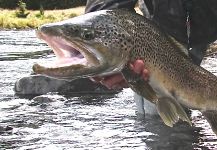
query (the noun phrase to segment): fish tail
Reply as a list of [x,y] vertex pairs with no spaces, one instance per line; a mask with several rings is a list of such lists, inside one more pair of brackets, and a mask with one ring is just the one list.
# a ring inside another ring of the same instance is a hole
[[179,118],[180,119],[187,122],[191,125],[191,122],[186,113],[180,104],[173,99],[169,97],[161,97],[163,98],[159,98],[156,103],[158,112],[160,116],[164,122],[167,126],[173,127],[174,124],[178,122]]

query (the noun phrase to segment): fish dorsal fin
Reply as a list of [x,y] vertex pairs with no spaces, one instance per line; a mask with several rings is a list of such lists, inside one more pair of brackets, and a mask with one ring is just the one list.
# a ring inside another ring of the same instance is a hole
[[217,111],[211,110],[207,111],[202,112],[202,113],[205,117],[210,125],[214,133],[217,135]]
[[180,119],[187,122],[191,125],[191,122],[186,113],[180,104],[170,97],[162,97],[161,99],[160,97],[156,103],[157,107],[157,110],[160,116],[164,122],[167,126],[173,127],[173,125],[177,123],[179,120]]
[[169,42],[170,40],[174,45],[180,49],[180,52],[184,54],[184,56],[188,56],[186,57],[190,58],[189,53],[186,47],[180,43],[173,37],[168,35]]

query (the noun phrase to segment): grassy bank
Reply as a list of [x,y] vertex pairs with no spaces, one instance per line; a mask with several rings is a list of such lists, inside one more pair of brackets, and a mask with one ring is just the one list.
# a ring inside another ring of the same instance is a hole
[[29,15],[25,18],[20,18],[16,17],[16,10],[8,10],[2,9],[0,15],[0,28],[3,29],[22,29],[35,28],[43,24],[51,22],[56,22],[62,20],[68,19],[81,14],[84,13],[84,7],[79,7],[75,8],[62,10],[46,10],[44,11],[44,15],[40,15],[40,13],[39,11],[35,11],[27,10],[28,13],[29,11]]
[[[16,15],[16,10],[0,9],[1,13],[0,14],[0,29],[22,29],[35,28],[41,25],[46,23],[55,22],[63,20],[77,16],[83,14],[84,12],[85,7],[78,7],[74,8],[61,10],[46,10],[44,11],[44,15],[40,15],[40,11],[39,10],[35,11],[31,10],[26,10],[25,14],[26,13],[30,13],[29,14],[26,18],[18,18]],[[141,13],[137,7],[136,10],[136,11],[141,14]]]

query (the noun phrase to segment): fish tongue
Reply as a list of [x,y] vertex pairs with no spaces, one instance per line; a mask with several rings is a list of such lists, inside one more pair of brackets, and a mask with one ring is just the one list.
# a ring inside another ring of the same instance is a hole
[[72,65],[81,64],[86,65],[87,63],[85,59],[83,58],[74,57],[72,58],[61,58],[57,60],[54,64],[55,67],[60,67]]

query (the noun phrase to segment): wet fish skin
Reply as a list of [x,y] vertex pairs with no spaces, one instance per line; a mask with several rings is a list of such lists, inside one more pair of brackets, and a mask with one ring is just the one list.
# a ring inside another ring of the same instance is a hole
[[[119,72],[124,66],[127,59],[128,48],[132,47],[128,41],[131,37],[121,28],[113,24],[106,24],[105,21],[109,21],[110,17],[106,11],[101,11],[99,12],[91,13],[64,21],[55,23],[47,24],[40,27],[36,32],[37,36],[41,39],[45,40],[49,46],[53,47],[54,52],[57,56],[62,55],[57,47],[61,44],[54,44],[60,41],[61,43],[65,42],[81,52],[81,54],[86,58],[88,62],[88,66],[78,67],[72,66],[52,67],[48,67],[40,65],[34,65],[33,68],[34,72],[39,73],[58,78],[67,79],[74,79],[82,77],[87,77],[96,75],[111,74],[115,72]],[[86,39],[86,33],[90,34],[91,33],[94,39]],[[123,44],[125,47],[125,52],[116,50],[118,49],[122,49]],[[55,43],[52,41],[53,37],[59,38],[58,41],[56,39]],[[119,30],[122,33],[118,33]],[[117,46],[116,43],[120,43]]]
[[[87,77],[99,75],[111,74],[118,71],[121,71],[128,82],[130,87],[136,92],[155,104],[162,119],[168,126],[172,126],[180,119],[181,119],[190,123],[189,119],[183,110],[181,104],[189,108],[200,110],[206,117],[212,127],[214,132],[217,133],[217,124],[215,123],[217,119],[217,77],[203,68],[192,63],[191,59],[183,53],[179,46],[173,41],[154,23],[137,14],[123,10],[106,10],[102,11],[94,12],[83,16],[83,19],[79,18],[75,18],[61,23],[57,27],[54,23],[48,26],[58,32],[48,36],[59,36],[73,43],[79,43],[82,47],[80,51],[86,55],[86,58],[90,53],[98,60],[98,65],[94,65],[80,70],[74,70],[70,71],[68,69],[73,67],[73,65],[64,67],[60,72],[69,71],[66,75],[63,73],[58,76],[60,78],[64,76],[73,79],[83,77]],[[138,59],[142,59],[150,73],[150,77],[148,82],[146,82],[132,72],[129,68],[129,63]],[[44,71],[40,72],[40,66],[36,66],[35,72],[55,77],[55,68],[44,68]],[[82,38],[81,33],[84,29],[94,32],[94,36],[89,39]],[[70,26],[79,28],[80,33],[76,35],[66,32]],[[40,32],[44,32],[42,27]]]

